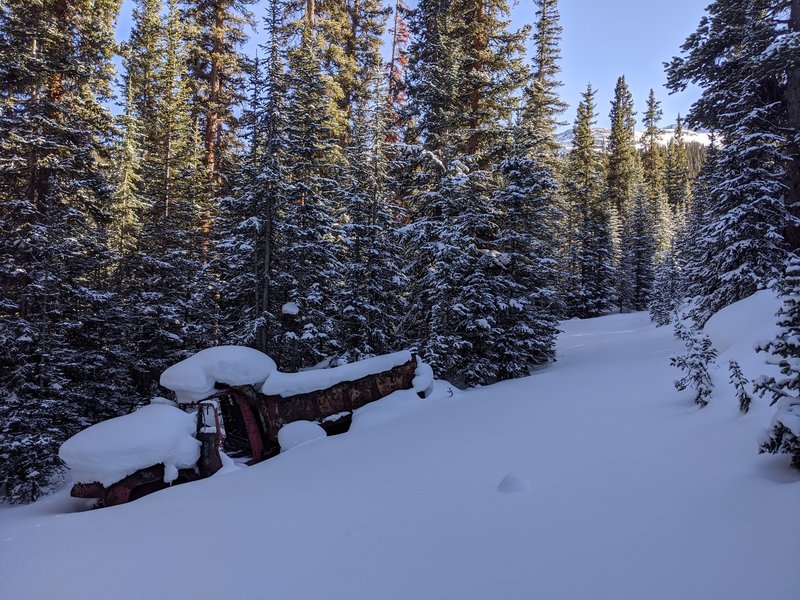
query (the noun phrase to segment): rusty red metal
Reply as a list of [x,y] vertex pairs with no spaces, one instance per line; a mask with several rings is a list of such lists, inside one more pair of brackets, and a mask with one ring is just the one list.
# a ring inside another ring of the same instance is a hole
[[250,405],[247,399],[243,393],[237,390],[231,390],[231,395],[235,400],[242,416],[247,433],[252,453],[252,462],[257,462],[263,459],[264,449],[264,445],[259,427]]

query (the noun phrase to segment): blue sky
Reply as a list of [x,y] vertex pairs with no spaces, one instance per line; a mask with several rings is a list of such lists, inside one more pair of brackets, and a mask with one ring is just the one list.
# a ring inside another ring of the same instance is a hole
[[[695,29],[709,0],[560,0],[559,7],[563,29],[561,66],[562,96],[570,105],[562,119],[571,124],[582,92],[589,81],[597,91],[598,126],[608,126],[608,113],[617,77],[624,74],[632,91],[637,112],[642,114],[650,87],[654,89],[664,112],[663,125],[673,123],[678,112],[684,115],[700,93],[695,88],[670,96],[663,86],[665,79],[662,63],[679,53],[680,45]],[[512,9],[512,21],[516,28],[535,20],[535,9],[531,0],[519,0]],[[120,42],[128,37],[132,0],[124,0],[117,33]],[[252,8],[260,24],[265,11],[260,2]],[[252,52],[257,42],[258,32],[251,32],[251,38],[246,50]]]

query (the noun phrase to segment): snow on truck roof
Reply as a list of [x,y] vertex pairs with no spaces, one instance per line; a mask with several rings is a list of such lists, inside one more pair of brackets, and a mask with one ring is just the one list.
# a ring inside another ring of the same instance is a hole
[[260,386],[277,368],[275,362],[269,356],[255,349],[243,346],[218,346],[203,350],[168,368],[162,374],[160,380],[161,385],[173,391],[180,403],[192,403],[203,399],[213,394],[216,382],[233,386],[246,385]]

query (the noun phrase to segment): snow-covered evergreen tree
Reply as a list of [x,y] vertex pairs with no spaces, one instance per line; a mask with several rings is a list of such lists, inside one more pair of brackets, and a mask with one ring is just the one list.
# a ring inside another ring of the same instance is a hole
[[787,167],[786,140],[796,134],[791,127],[786,127],[786,61],[777,58],[772,48],[785,29],[784,15],[789,3],[778,1],[718,0],[711,4],[696,33],[689,37],[683,46],[684,56],[674,59],[668,68],[668,85],[673,90],[681,90],[690,82],[701,85],[705,89],[689,115],[689,122],[720,132],[724,141],[716,164],[717,176],[709,191],[713,202],[706,204],[706,223],[697,233],[702,252],[688,257],[687,271],[695,281],[687,289],[694,295],[695,317],[701,324],[719,309],[745,297],[779,279],[787,255],[786,232],[796,230],[797,223],[785,204]]
[[611,311],[615,296],[615,281],[613,227],[614,210],[607,197],[603,195],[603,180],[600,159],[600,155],[596,152],[592,126],[595,120],[594,91],[590,84],[583,94],[573,129],[573,147],[567,159],[567,166],[564,178],[564,190],[567,217],[564,221],[567,225],[566,236],[569,240],[567,295],[566,301],[568,315],[581,317],[594,317]]
[[343,195],[341,186],[344,156],[334,136],[334,125],[328,88],[321,74],[319,50],[310,26],[305,24],[301,44],[289,54],[290,69],[288,83],[290,94],[287,108],[286,129],[288,186],[286,192],[286,210],[282,227],[282,255],[288,259],[279,275],[281,288],[285,291],[285,302],[291,302],[299,307],[299,312],[288,325],[283,336],[281,356],[284,368],[294,369],[315,364],[324,358],[340,354],[343,348],[336,336],[340,308],[334,304],[338,288],[342,285],[340,233],[336,227]]
[[703,333],[693,322],[689,326],[680,320],[675,323],[675,336],[684,342],[686,349],[684,354],[673,356],[670,361],[671,366],[675,367],[684,372],[684,376],[674,382],[676,388],[681,391],[691,388],[695,391],[695,403],[701,408],[707,406],[709,397],[713,391],[713,383],[708,370],[717,357],[717,352],[708,336]]
[[0,458],[3,464],[0,493],[12,502],[33,500],[47,490],[60,465],[56,455],[58,444],[82,427],[125,409],[124,357],[119,348],[119,299],[110,289],[109,274],[114,268],[114,255],[110,252],[107,227],[113,184],[108,174],[114,121],[104,104],[111,96],[112,57],[115,50],[113,29],[117,3],[80,1],[44,3],[11,0],[0,5],[0,232],[0,341],[4,351],[0,363]]
[[772,404],[777,404],[776,412],[769,430],[764,434],[760,447],[762,452],[793,454],[793,465],[800,468],[800,257],[794,256],[787,265],[784,278],[781,284],[781,295],[783,304],[777,315],[778,334],[774,339],[759,347],[759,351],[767,352],[779,358],[780,378],[763,376],[756,381],[754,389],[761,396],[768,392],[772,395]]
[[621,249],[620,282],[620,308],[637,311],[646,309],[650,300],[654,277],[654,266],[656,251],[656,228],[652,211],[652,204],[641,185],[636,197],[623,234]]
[[679,262],[672,251],[667,251],[659,257],[655,271],[650,301],[648,308],[651,320],[658,326],[663,326],[671,323],[674,315],[681,303],[682,295]]
[[751,394],[747,388],[750,382],[744,375],[738,362],[734,360],[729,361],[730,382],[734,387],[739,405],[739,409],[741,413],[745,414],[749,411],[752,400]]

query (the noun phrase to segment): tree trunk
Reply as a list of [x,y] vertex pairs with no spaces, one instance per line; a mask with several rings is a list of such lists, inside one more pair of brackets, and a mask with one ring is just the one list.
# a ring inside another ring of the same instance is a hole
[[[795,53],[794,60],[787,66],[787,87],[786,94],[789,135],[791,136],[789,147],[789,159],[787,165],[787,191],[785,204],[790,214],[796,218],[800,219],[800,57]],[[789,21],[789,28],[792,33],[800,33],[800,0],[792,0]],[[788,226],[785,236],[790,248],[795,252],[800,246],[800,226]]]

